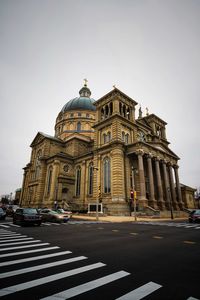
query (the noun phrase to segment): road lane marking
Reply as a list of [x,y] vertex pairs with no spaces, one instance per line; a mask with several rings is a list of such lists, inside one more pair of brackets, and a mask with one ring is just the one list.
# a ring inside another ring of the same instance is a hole
[[192,297],[190,297],[185,300],[199,300],[199,299]]
[[91,270],[105,266],[107,265],[105,264],[100,262],[98,263],[97,263],[78,268],[63,272],[48,276],[40,278],[35,280],[29,281],[24,283],[11,286],[5,288],[0,290],[0,296],[3,296],[7,295],[20,291],[27,289],[47,283],[52,282],[59,279],[65,278],[71,276]]
[[[12,246],[17,245],[28,244],[32,243],[41,242],[41,240],[31,240],[33,241],[28,241],[20,242],[10,243],[0,244],[0,248],[2,246]],[[1,252],[1,248],[0,250]]]
[[[33,261],[42,259],[49,258],[57,256],[59,256],[73,253],[70,251],[61,251],[63,252],[58,252],[50,254],[37,256],[32,257],[28,258],[21,259],[9,261],[1,263],[0,262],[0,267],[5,266],[16,264],[17,264],[25,262]],[[37,252],[34,250],[30,251],[24,251],[27,253]],[[52,248],[54,249],[54,247],[50,247],[48,248],[43,248],[47,250],[48,250]],[[57,246],[56,248],[58,248]],[[38,250],[37,251],[38,253]]]
[[9,226],[1,224],[0,226],[5,228],[9,228]]
[[[54,247],[49,247],[38,249],[31,250],[18,252],[6,254],[0,255],[0,258],[6,257],[19,255],[33,253],[45,251],[57,249],[61,248],[57,246],[52,246]],[[47,245],[50,243],[43,243],[43,245]],[[40,244],[39,246],[41,246]]]
[[12,276],[18,275],[35,271],[44,269],[49,268],[56,266],[62,265],[78,261],[83,260],[88,258],[84,256],[79,256],[77,257],[71,258],[54,262],[50,263],[43,264],[26,268],[20,269],[13,271],[6,272],[2,273],[0,273],[0,278],[4,278]]
[[150,282],[146,284],[126,294],[121,297],[116,299],[117,300],[139,300],[148,295],[152,293],[158,289],[162,287],[162,286],[158,284],[153,282]]
[[103,230],[105,228],[101,227],[98,227],[99,230]]
[[113,232],[119,232],[119,230],[115,229],[113,230],[111,231]]
[[183,243],[188,244],[196,244],[196,242],[190,241],[183,241]]
[[135,232],[131,232],[130,234],[135,236],[139,234]]
[[68,299],[81,294],[99,287],[119,279],[124,277],[130,275],[130,273],[124,271],[121,271],[114,273],[89,282],[87,282],[84,284],[71,288],[56,294],[40,299],[41,300],[61,300]]
[[161,236],[153,236],[154,239],[163,239],[163,237]]
[[33,238],[31,237],[24,238],[18,237],[15,238],[13,239],[14,238],[10,239],[0,240],[0,245],[1,247],[1,243],[11,242],[15,241],[14,242],[18,241],[33,240]]
[[[37,243],[39,244],[25,245],[21,246],[13,247],[4,248],[0,249],[0,251],[6,251],[20,249],[29,248],[42,246],[51,244],[49,243]],[[6,255],[11,256],[14,255],[12,254],[14,253],[10,253]],[[0,257],[3,257],[1,254]],[[17,255],[16,253],[15,255]]]

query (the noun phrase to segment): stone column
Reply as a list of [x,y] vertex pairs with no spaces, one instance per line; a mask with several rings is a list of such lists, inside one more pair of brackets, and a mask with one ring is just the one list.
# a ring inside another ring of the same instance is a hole
[[41,158],[40,159],[40,176],[39,176],[37,192],[36,199],[36,204],[38,207],[42,207],[43,206],[44,194],[45,183],[46,173],[46,163],[45,159]]
[[178,170],[179,166],[178,165],[174,165],[175,178],[176,182],[176,188],[178,203],[180,209],[182,210],[184,205],[183,206],[181,191],[179,180]]
[[165,203],[165,205],[168,210],[170,210],[171,206],[170,205],[170,201],[169,192],[170,188],[168,174],[167,175],[166,161],[162,161],[163,170],[164,178],[164,184],[165,200],[166,198]]
[[52,206],[53,208],[54,206],[54,201],[56,201],[57,192],[58,184],[58,170],[60,162],[57,160],[55,160],[53,164],[52,177],[52,181],[50,193],[50,200],[52,202],[48,204]]
[[84,207],[85,201],[85,190],[86,178],[85,174],[86,170],[86,162],[87,161],[83,160],[81,166],[81,176],[80,191],[80,195],[79,202],[80,200],[80,205],[83,205]]
[[147,157],[148,172],[149,182],[149,205],[152,207],[156,209],[158,208],[157,205],[155,198],[154,183],[153,175],[152,164],[152,156],[150,153]]
[[144,151],[142,150],[138,150],[136,154],[138,155],[138,168],[139,176],[140,192],[140,196],[138,197],[139,203],[138,202],[139,208],[140,209],[146,207],[148,204],[148,202],[146,198],[146,194],[145,179],[144,172],[143,157]]
[[160,171],[159,158],[157,158],[159,157],[155,158],[156,176],[157,181],[158,193],[158,207],[162,210],[166,209],[165,208],[163,197],[163,193],[162,184]]
[[174,210],[178,210],[179,209],[176,199],[175,187],[174,182],[172,168],[171,164],[167,164],[169,165],[169,175],[170,187],[172,199],[172,205],[174,209]]

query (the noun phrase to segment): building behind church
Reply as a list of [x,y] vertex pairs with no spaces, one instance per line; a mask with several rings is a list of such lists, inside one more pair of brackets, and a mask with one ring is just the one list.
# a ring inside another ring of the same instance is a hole
[[115,87],[108,93],[96,101],[92,97],[86,82],[79,92],[79,96],[67,102],[59,113],[56,119],[54,137],[39,131],[31,144],[32,151],[30,161],[24,169],[24,176],[20,200],[21,206],[42,207],[50,207],[59,206],[65,208],[69,207],[73,211],[86,211],[99,202],[103,212],[110,215],[129,215],[133,207],[133,196],[136,200],[137,212],[168,212],[172,209],[179,212],[188,207],[187,201],[183,199],[179,180],[178,165],[179,157],[170,149],[166,134],[166,122],[154,114],[143,115],[140,107],[138,119],[135,115],[137,102]]

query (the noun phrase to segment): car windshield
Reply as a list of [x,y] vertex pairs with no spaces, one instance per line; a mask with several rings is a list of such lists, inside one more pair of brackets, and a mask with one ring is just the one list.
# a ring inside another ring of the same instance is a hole
[[0,212],[3,212],[3,210],[4,209],[0,208]]
[[193,213],[196,214],[200,214],[200,210],[197,210]]
[[26,208],[23,210],[25,214],[37,214],[38,213],[36,209],[32,208]]

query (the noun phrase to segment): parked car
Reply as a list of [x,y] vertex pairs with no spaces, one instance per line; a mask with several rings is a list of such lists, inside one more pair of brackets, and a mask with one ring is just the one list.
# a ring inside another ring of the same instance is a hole
[[189,218],[188,219],[190,223],[196,223],[200,222],[200,209],[194,209],[196,210],[192,210],[189,215]]
[[59,208],[56,210],[55,211],[62,214],[67,214],[70,218],[72,216],[72,212],[69,210],[65,210],[61,208]]
[[62,213],[60,213],[56,211],[49,209],[42,209],[40,212],[41,217],[42,215],[42,221],[45,222],[45,221],[52,222],[59,222],[59,223],[63,222],[67,222],[69,219],[70,218],[68,214]]
[[5,209],[4,211],[1,207],[0,209],[0,220],[5,220],[6,216],[6,214]]
[[13,224],[19,224],[24,225],[28,224],[32,225],[36,224],[36,225],[40,226],[42,221],[41,215],[39,213],[36,208],[17,208],[13,215]]

